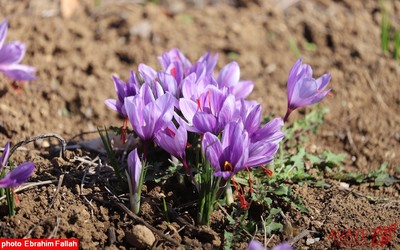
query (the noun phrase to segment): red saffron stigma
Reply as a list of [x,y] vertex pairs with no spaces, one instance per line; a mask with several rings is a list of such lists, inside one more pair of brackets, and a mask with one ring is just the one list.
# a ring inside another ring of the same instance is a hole
[[249,189],[250,193],[253,193],[254,192],[253,187],[253,180],[252,180],[250,171],[248,167],[246,167],[247,173],[248,171],[248,175],[249,179],[248,177]]
[[202,111],[201,104],[200,103],[200,99],[199,98],[196,100],[199,110]]
[[176,67],[174,66],[171,70],[171,74],[175,79],[176,77]]
[[231,179],[235,189],[235,191],[237,191],[241,208],[244,209],[245,209],[249,207],[249,203],[246,200],[244,195],[244,191],[240,184],[232,177]]
[[273,175],[273,171],[272,171],[264,166],[261,166],[266,174],[272,177]]
[[168,127],[165,129],[170,132],[172,135],[173,138],[174,136],[175,138],[176,134],[173,130]]

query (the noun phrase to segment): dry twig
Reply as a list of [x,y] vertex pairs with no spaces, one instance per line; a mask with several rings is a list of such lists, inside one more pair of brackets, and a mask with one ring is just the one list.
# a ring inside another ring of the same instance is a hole
[[66,142],[60,135],[49,133],[50,134],[45,134],[34,137],[29,137],[26,139],[19,142],[12,147],[10,151],[9,157],[11,157],[11,156],[20,146],[28,144],[28,143],[36,141],[41,139],[50,138],[54,137],[54,138],[58,139],[61,143],[62,144],[60,153],[60,157],[64,158],[64,155],[66,147]]
[[64,176],[64,174],[63,174],[61,175],[60,175],[56,191],[55,190],[55,194],[50,205],[47,209],[52,208],[59,193],[59,191],[63,182]]
[[[18,193],[16,192],[22,191],[31,187],[44,185],[49,184],[55,183],[59,181],[57,180],[49,180],[47,181],[43,181],[31,183],[27,183],[23,185],[20,186],[14,190],[14,193]],[[5,194],[4,196],[0,197],[0,201],[6,198]]]

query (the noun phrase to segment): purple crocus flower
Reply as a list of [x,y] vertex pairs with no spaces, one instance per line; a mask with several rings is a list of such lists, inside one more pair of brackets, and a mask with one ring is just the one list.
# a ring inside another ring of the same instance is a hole
[[143,169],[142,163],[138,155],[137,148],[134,149],[134,150],[129,153],[127,161],[128,168],[127,169],[128,184],[130,192],[130,201],[131,209],[136,215],[139,211],[140,209],[141,189],[141,188],[143,181],[142,179],[141,181]]
[[218,53],[213,58],[210,52],[205,53],[193,66],[191,63],[183,53],[177,48],[174,48],[167,52],[164,52],[162,56],[158,57],[158,59],[162,66],[165,72],[173,76],[176,80],[179,87],[183,86],[182,85],[182,81],[193,72],[197,77],[199,79],[203,76],[212,76],[213,71],[218,59]]
[[256,240],[251,240],[249,244],[248,245],[247,250],[265,250],[265,248],[262,244],[262,243]]
[[236,99],[240,99],[245,98],[251,93],[254,87],[254,85],[252,81],[240,81],[240,68],[237,62],[232,62],[223,67],[223,68],[219,74],[217,80],[218,85],[220,89],[227,88],[229,93],[233,94],[234,95]]
[[135,133],[144,141],[149,141],[153,139],[156,132],[166,127],[167,124],[172,120],[174,107],[176,100],[170,93],[166,93],[157,99],[155,97],[148,84],[144,83],[142,86],[138,95],[131,97],[126,97],[125,100],[127,115]]
[[283,126],[283,122],[281,118],[277,118],[260,127],[262,116],[262,109],[260,104],[247,103],[242,99],[239,103],[241,107],[236,112],[235,116],[242,120],[244,125],[244,129],[248,132],[250,141],[249,148],[249,157],[247,163],[246,162],[247,167],[253,167],[267,164],[272,161],[279,147],[279,142],[284,138],[284,134],[281,130]]
[[142,170],[142,164],[140,159],[138,155],[137,148],[134,149],[134,150],[129,153],[127,161],[128,165],[128,171],[130,179],[130,183],[132,188],[132,191],[134,194],[138,192],[138,188],[140,180],[140,178]]
[[175,77],[178,83],[185,77],[187,72],[191,66],[192,66],[190,62],[186,57],[179,49],[175,48],[174,48],[169,51],[162,54],[162,56],[158,57],[158,59],[163,68],[165,72],[169,73]]
[[288,121],[287,120],[291,112],[297,108],[307,106],[318,102],[322,100],[332,89],[325,90],[326,86],[330,82],[331,76],[329,73],[324,75],[317,79],[314,79],[312,76],[313,72],[311,66],[307,64],[302,65],[302,60],[300,57],[297,61],[292,68],[289,74],[287,85],[287,90],[288,106],[284,121]]
[[179,127],[178,129],[172,120],[164,129],[157,132],[155,136],[155,141],[159,146],[172,155],[178,159],[183,162],[186,158],[186,154],[185,152],[187,144],[187,131],[182,121],[178,118]]
[[233,95],[229,94],[225,94],[220,90],[214,87],[210,86],[200,96],[196,101],[181,98],[179,102],[179,106],[182,113],[188,123],[188,130],[193,132],[202,133],[211,132],[217,135],[221,132],[227,123],[232,120],[235,110],[235,99]]
[[[18,186],[27,181],[27,180],[32,174],[35,167],[35,164],[31,162],[26,162],[19,165],[9,172],[4,178],[0,179],[0,188],[12,188]],[[4,166],[6,166],[8,159],[10,147],[10,143],[8,142],[5,146],[5,148],[1,157],[0,158],[0,172]]]
[[249,154],[249,140],[248,133],[244,129],[243,123],[240,121],[232,121],[226,125],[223,132],[221,141],[213,134],[209,132],[204,134],[202,142],[202,149],[211,165],[213,166],[215,170],[214,175],[224,178],[226,180],[233,176],[237,172],[242,170],[247,167],[246,164]]
[[202,93],[206,92],[208,88],[212,86],[216,88],[218,88],[218,86],[215,80],[213,80],[211,76],[208,76],[204,74],[198,75],[196,73],[192,73],[186,77],[182,82],[182,84],[181,89],[183,98],[190,100],[195,101],[199,98]]
[[178,84],[176,80],[173,76],[173,75],[163,72],[158,72],[157,75],[157,80],[161,85],[163,89],[164,92],[167,92],[178,98],[180,96],[181,90],[178,86]]
[[[248,246],[247,250],[265,250],[265,247],[259,241],[255,240],[251,240]],[[271,249],[274,250],[293,250],[293,249],[290,244],[285,242],[278,245]]]
[[134,71],[131,71],[131,74],[129,79],[126,83],[121,80],[116,76],[112,76],[114,82],[116,94],[117,94],[118,99],[108,99],[104,102],[107,106],[121,114],[122,116],[126,117],[127,115],[125,108],[124,101],[125,97],[132,96],[134,96],[138,94],[140,86],[140,84],[136,75]]
[[19,64],[23,58],[25,54],[26,49],[25,45],[21,42],[17,41],[4,44],[4,43],[8,29],[8,24],[6,18],[0,25],[0,70],[3,74],[12,79],[19,81],[28,81],[33,80],[37,77],[33,74],[36,70],[35,68],[28,66]]
[[159,146],[182,162],[183,165],[188,174],[191,176],[194,183],[197,189],[199,189],[199,186],[197,182],[194,178],[191,172],[188,164],[186,160],[187,135],[186,127],[183,120],[176,114],[176,118],[179,124],[179,128],[178,129],[172,120],[164,129],[158,131],[155,136],[155,141]]

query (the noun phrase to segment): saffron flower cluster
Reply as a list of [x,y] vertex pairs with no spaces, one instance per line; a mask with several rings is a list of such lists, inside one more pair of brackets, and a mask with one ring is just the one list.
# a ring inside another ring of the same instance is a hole
[[[32,174],[35,167],[35,164],[31,162],[26,162],[19,165],[12,170],[8,173],[2,178],[0,180],[0,188],[11,188],[16,187],[22,184],[27,181],[27,180]],[[8,141],[5,146],[4,150],[0,158],[0,173],[7,164],[9,156],[10,148],[10,144]]]
[[[133,131],[142,141],[142,148],[135,152],[135,164],[129,163],[131,157],[128,158],[129,173],[135,173],[131,179],[132,190],[137,190],[137,171],[132,170],[132,165],[142,169],[144,162],[148,162],[148,151],[150,147],[158,146],[180,161],[192,179],[199,192],[201,188],[192,174],[205,172],[201,167],[207,165],[212,166],[212,176],[229,184],[235,174],[242,170],[262,166],[273,161],[275,155],[284,136],[282,129],[285,121],[294,109],[320,101],[328,94],[330,90],[324,90],[330,79],[330,75],[325,75],[315,81],[312,77],[312,71],[310,65],[302,65],[300,58],[290,72],[288,83],[288,110],[284,119],[276,118],[262,125],[262,109],[261,104],[246,99],[253,89],[254,85],[252,81],[244,81],[240,79],[240,69],[237,62],[232,62],[224,66],[219,73],[215,74],[214,69],[218,60],[218,54],[212,56],[210,52],[206,53],[193,64],[188,60],[182,52],[175,48],[158,57],[162,70],[156,70],[144,64],[139,64],[137,72],[132,71],[128,80],[124,82],[116,76],[113,76],[117,99],[108,99],[104,103],[125,118],[122,132],[126,132],[126,121],[129,121]],[[188,147],[199,149],[199,153],[204,156],[204,160],[199,162],[193,162],[192,157],[188,161],[187,151]],[[142,164],[137,164],[140,157]]]
[[12,79],[19,81],[28,81],[33,80],[36,78],[34,74],[35,68],[28,66],[20,64],[25,54],[26,50],[25,45],[21,42],[17,41],[4,44],[8,29],[8,24],[6,19],[0,23],[0,71],[6,76]]

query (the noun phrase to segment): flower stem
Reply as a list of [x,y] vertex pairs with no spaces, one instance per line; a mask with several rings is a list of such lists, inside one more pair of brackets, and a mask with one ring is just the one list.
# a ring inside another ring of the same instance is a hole
[[190,169],[186,160],[184,159],[181,160],[181,161],[185,169],[190,176],[198,192],[199,192],[200,188],[200,185],[199,184],[194,177],[191,171],[190,170]]
[[288,118],[293,110],[292,110],[288,108],[284,118],[283,120],[285,124],[287,122]]

